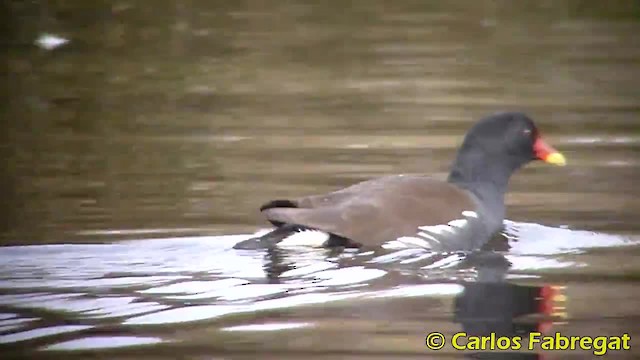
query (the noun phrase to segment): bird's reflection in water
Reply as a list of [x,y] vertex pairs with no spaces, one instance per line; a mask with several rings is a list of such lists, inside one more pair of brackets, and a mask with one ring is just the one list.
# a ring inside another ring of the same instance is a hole
[[[477,359],[542,359],[543,355],[526,350],[527,344],[526,340],[531,332],[547,332],[552,325],[553,307],[559,287],[549,285],[539,286],[514,284],[506,281],[506,275],[510,265],[507,259],[499,253],[489,252],[479,252],[466,257],[464,268],[475,268],[478,276],[475,282],[463,282],[464,290],[454,301],[454,322],[461,324],[462,330],[467,336],[490,337],[494,334],[495,338],[504,337],[512,339],[517,336],[521,337],[522,349],[517,352],[506,350],[484,350],[468,354],[468,358]],[[461,340],[462,345],[466,342]]]
[[[467,344],[470,337],[507,337],[511,339],[517,336],[521,337],[521,348],[516,350],[503,350],[498,348],[495,339],[493,350],[489,341],[485,349],[478,350],[471,348],[464,352],[465,357],[475,359],[541,359],[543,355],[527,349],[529,334],[533,332],[546,333],[552,324],[554,305],[559,288],[551,285],[514,283],[507,275],[512,263],[501,253],[493,251],[480,251],[468,253],[441,254],[425,257],[426,261],[404,264],[400,261],[388,262],[375,261],[389,254],[373,251],[369,254],[341,252],[337,249],[309,250],[298,253],[276,248],[264,251],[263,269],[268,283],[286,282],[287,272],[301,267],[304,262],[315,256],[313,262],[344,269],[361,266],[378,268],[387,272],[387,276],[368,286],[360,287],[361,291],[379,294],[381,290],[413,285],[450,283],[461,285],[463,290],[453,297],[450,322],[458,324],[457,331],[467,333],[456,342],[461,345]],[[331,316],[353,319],[362,318],[372,321],[402,321],[411,318],[406,309],[433,309],[434,299],[430,294],[422,294],[407,303],[399,299],[390,299],[384,302],[360,303],[331,308]],[[324,315],[322,308],[308,313],[320,317]],[[453,333],[446,336],[450,346]],[[447,264],[442,267],[433,266],[437,263]],[[413,268],[408,272],[407,264]],[[469,274],[475,274],[470,280]]]
[[288,271],[299,268],[301,260],[308,260],[304,257],[309,257],[318,262],[336,262],[336,267],[342,262],[339,261],[340,255],[344,253],[342,248],[316,249],[310,249],[310,251],[295,252],[293,257],[291,250],[274,247],[265,250],[263,262],[264,261],[263,269],[267,283],[277,284],[281,283],[281,276]]

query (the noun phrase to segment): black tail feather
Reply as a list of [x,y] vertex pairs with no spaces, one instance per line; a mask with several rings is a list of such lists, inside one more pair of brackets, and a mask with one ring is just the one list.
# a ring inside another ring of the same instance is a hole
[[293,202],[289,200],[273,200],[264,204],[260,207],[260,211],[262,211],[273,208],[295,208],[299,207]]
[[265,249],[274,247],[279,242],[287,237],[293,233],[305,228],[297,225],[285,224],[259,237],[251,238],[240,242],[233,246],[234,249],[247,249],[251,250],[258,249]]

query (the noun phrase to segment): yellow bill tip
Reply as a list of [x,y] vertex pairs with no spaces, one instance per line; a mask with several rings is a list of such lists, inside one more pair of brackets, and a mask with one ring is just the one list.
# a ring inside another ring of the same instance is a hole
[[566,160],[563,154],[562,154],[558,152],[554,152],[550,154],[544,159],[545,162],[556,165],[561,166],[565,166],[566,164]]

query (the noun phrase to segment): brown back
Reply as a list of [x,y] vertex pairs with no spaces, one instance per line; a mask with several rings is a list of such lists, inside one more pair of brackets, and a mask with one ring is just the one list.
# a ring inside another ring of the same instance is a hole
[[378,245],[401,236],[413,236],[419,231],[418,227],[423,226],[446,224],[450,221],[462,218],[461,213],[466,210],[476,211],[475,203],[469,193],[449,183],[426,177],[410,175],[396,175],[365,181],[331,193],[300,198],[292,201],[299,208],[270,208],[263,211],[269,221],[302,225],[336,234],[363,244]]

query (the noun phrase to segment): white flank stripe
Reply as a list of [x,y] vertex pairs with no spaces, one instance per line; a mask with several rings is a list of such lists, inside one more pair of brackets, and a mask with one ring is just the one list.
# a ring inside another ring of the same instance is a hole
[[468,221],[465,219],[458,219],[448,222],[448,225],[460,228],[462,228],[466,225]]
[[422,230],[429,232],[433,234],[442,234],[446,232],[453,233],[454,231],[449,225],[441,224],[440,225],[424,226],[420,226],[419,229]]
[[407,245],[397,240],[393,240],[387,242],[382,245],[382,248],[389,250],[395,250],[406,249]]
[[[404,236],[388,242],[382,245],[383,248],[391,250],[395,250],[411,248],[416,248],[431,249],[432,245],[427,241],[421,238],[409,236]],[[438,241],[430,235],[425,234],[427,237],[435,241]],[[422,233],[417,235],[424,234]]]
[[426,248],[430,248],[430,245],[426,240],[415,237],[401,237],[396,240],[404,244],[411,245],[418,247]]
[[478,216],[476,212],[474,211],[464,211],[463,210],[462,215],[466,217],[478,218]]
[[434,237],[433,236],[421,231],[417,235],[440,244],[440,241]]

